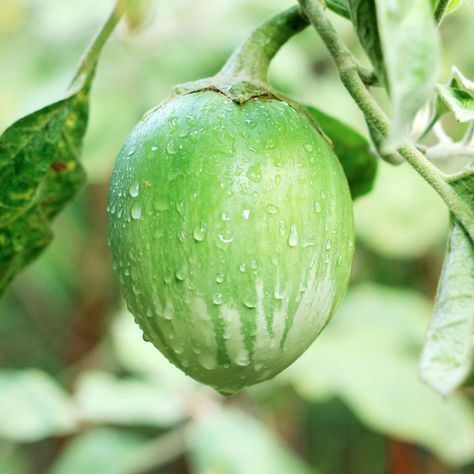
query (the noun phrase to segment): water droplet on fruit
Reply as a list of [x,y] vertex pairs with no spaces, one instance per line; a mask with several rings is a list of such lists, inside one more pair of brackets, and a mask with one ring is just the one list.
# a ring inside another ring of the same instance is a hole
[[278,212],[278,208],[275,206],[271,204],[269,204],[266,208],[268,214],[272,214],[273,215],[277,213]]
[[156,146],[152,146],[151,148],[151,152],[152,151],[154,152],[158,150],[158,147]]
[[223,297],[221,293],[216,293],[213,298],[213,302],[215,305],[219,305],[222,304],[223,300]]
[[221,219],[224,221],[229,221],[231,219],[229,215],[224,212],[221,215]]
[[176,204],[176,209],[178,212],[178,213],[182,215],[184,211],[184,202],[182,201],[178,201]]
[[176,145],[174,141],[170,141],[167,145],[166,149],[168,154],[173,155],[176,153],[177,149]]
[[304,149],[308,152],[312,152],[313,150],[313,146],[309,143],[307,143],[303,145]]
[[281,182],[281,176],[278,174],[276,175],[274,180],[276,185],[279,185]]
[[205,239],[206,227],[205,223],[204,222],[200,222],[202,223],[198,226],[194,228],[193,235],[194,239],[199,242],[203,241]]
[[250,363],[249,358],[247,354],[242,352],[243,353],[238,354],[235,361],[237,365],[242,366],[246,366]]
[[330,250],[331,248],[331,241],[329,238],[326,242],[326,250]]
[[141,205],[137,203],[135,204],[134,204],[131,210],[131,217],[136,220],[138,220],[141,218],[142,210]]
[[208,370],[211,370],[216,367],[216,363],[214,357],[204,354],[200,356],[199,356],[198,360],[199,362],[202,366],[203,367]]
[[172,320],[173,319],[175,314],[174,307],[169,303],[168,303],[165,308],[163,315],[165,319],[170,320]]
[[248,220],[250,213],[250,209],[244,209],[242,214],[244,219]]
[[223,282],[225,278],[225,274],[221,272],[216,275],[216,281],[217,283],[221,283]]
[[227,244],[231,243],[234,239],[228,236],[226,236],[222,234],[218,234],[218,237],[220,241],[226,244]]
[[131,197],[137,197],[139,193],[139,183],[137,182],[131,185],[129,189],[129,193]]
[[247,268],[246,264],[244,263],[242,263],[239,268],[240,272],[245,272]]
[[295,225],[291,225],[288,240],[288,244],[290,247],[294,247],[297,246],[298,242],[298,236],[297,229]]

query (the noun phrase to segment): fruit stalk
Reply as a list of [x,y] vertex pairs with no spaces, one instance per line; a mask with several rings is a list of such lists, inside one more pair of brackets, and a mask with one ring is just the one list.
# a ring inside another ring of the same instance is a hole
[[121,19],[124,13],[126,0],[117,0],[115,5],[108,18],[99,30],[82,57],[77,72],[76,72],[69,88],[69,90],[73,90],[77,84],[82,84],[82,78],[87,75],[95,66],[100,53],[107,40],[110,36]]
[[283,45],[293,36],[301,31],[309,25],[307,18],[303,16],[298,6],[294,6],[272,17],[263,23],[253,31],[249,37],[242,43],[230,57],[219,73],[223,75],[231,75],[258,81],[266,82],[269,64],[273,58]]

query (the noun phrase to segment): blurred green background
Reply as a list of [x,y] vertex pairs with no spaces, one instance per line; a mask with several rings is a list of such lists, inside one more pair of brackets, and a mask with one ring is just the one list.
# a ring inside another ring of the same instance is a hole
[[[93,89],[90,125],[82,158],[90,180],[76,201],[55,221],[55,240],[42,257],[19,276],[0,302],[0,474],[101,474],[166,473],[233,474],[349,474],[474,473],[474,394],[466,389],[444,401],[418,381],[417,364],[436,289],[446,236],[447,211],[432,190],[406,165],[395,168],[381,163],[374,192],[355,203],[357,250],[351,283],[345,302],[328,328],[300,360],[272,381],[243,391],[229,400],[177,372],[152,346],[144,342],[131,316],[124,309],[112,271],[106,233],[106,194],[113,161],[126,135],[145,111],[166,98],[172,85],[214,74],[236,45],[264,18],[294,3],[286,0],[185,0],[155,1],[151,18],[142,30],[131,34],[122,24],[105,49]],[[0,0],[0,130],[24,114],[58,98],[67,86],[84,47],[109,12],[110,0]],[[299,101],[315,105],[366,133],[362,117],[338,80],[330,60],[314,32],[308,29],[285,46],[270,68],[273,84]],[[444,45],[442,79],[447,80],[452,62],[473,79],[474,7],[467,2],[441,27]],[[366,62],[348,21],[332,16],[340,32],[357,56]],[[447,128],[456,136],[463,132],[448,121]]]

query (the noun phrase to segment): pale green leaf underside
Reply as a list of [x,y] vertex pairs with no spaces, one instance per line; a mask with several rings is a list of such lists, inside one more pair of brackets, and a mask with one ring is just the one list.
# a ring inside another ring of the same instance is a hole
[[460,224],[453,219],[450,231],[449,242],[437,295],[434,312],[422,354],[420,370],[421,379],[443,395],[450,393],[460,385],[470,373],[474,354],[474,245]]
[[438,67],[439,46],[437,34],[430,5],[427,0],[398,0],[394,1],[376,0],[378,30],[380,37],[391,100],[392,110],[392,124],[386,146],[388,150],[395,148],[407,135],[412,122],[417,112],[428,100],[434,88]]
[[[447,394],[460,386],[471,373],[474,355],[474,243],[458,222],[452,218],[447,251],[440,280],[433,316],[425,343],[421,361],[420,373],[423,380],[440,393]],[[456,176],[449,181],[455,190],[474,212],[474,168],[472,166]]]

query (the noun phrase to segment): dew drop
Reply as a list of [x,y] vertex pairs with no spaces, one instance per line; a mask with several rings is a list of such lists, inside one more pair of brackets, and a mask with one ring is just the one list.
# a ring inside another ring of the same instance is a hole
[[215,305],[219,305],[222,304],[223,300],[223,297],[221,293],[216,293],[213,298],[213,302]]
[[137,197],[139,193],[139,183],[137,182],[131,185],[129,189],[129,193],[131,197]]
[[224,221],[229,221],[231,219],[229,215],[224,212],[221,215],[221,219]]
[[226,244],[227,244],[231,243],[234,239],[230,237],[225,236],[222,234],[218,234],[218,236],[219,240]]
[[200,222],[202,223],[198,226],[194,228],[193,235],[194,239],[199,242],[203,241],[205,238],[206,230],[206,226],[204,222]]
[[320,213],[321,211],[321,205],[319,201],[316,201],[315,204],[315,211],[316,213]]
[[246,264],[244,263],[242,263],[239,268],[240,272],[245,272],[247,268]]
[[242,215],[244,219],[248,220],[249,218],[250,213],[250,209],[244,209]]
[[216,367],[216,363],[215,358],[209,355],[203,354],[198,359],[198,360],[202,367],[203,367],[208,370],[210,370]]
[[312,152],[313,150],[313,146],[309,143],[307,143],[303,145],[304,149],[308,152]]
[[250,363],[249,358],[247,354],[243,352],[242,352],[237,356],[235,361],[237,365],[242,366],[246,366]]
[[288,240],[288,244],[290,247],[294,247],[297,246],[298,242],[298,236],[297,229],[295,225],[291,225]]
[[131,210],[131,217],[136,220],[138,220],[141,218],[142,210],[141,205],[137,203],[138,204],[134,204]]
[[268,204],[266,208],[268,214],[274,215],[275,214],[278,212],[278,208],[275,206],[271,204]]
[[217,283],[221,283],[223,282],[225,278],[225,274],[221,272],[216,275],[216,281]]
[[329,238],[326,242],[326,250],[330,250],[331,248],[331,241]]
[[158,147],[156,146],[152,146],[151,148],[151,152],[152,151],[154,152],[158,150]]

